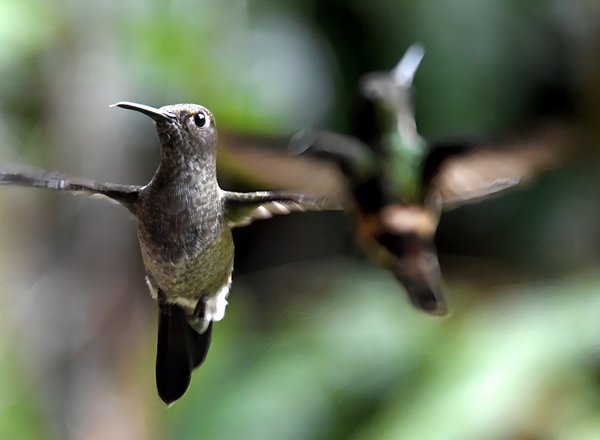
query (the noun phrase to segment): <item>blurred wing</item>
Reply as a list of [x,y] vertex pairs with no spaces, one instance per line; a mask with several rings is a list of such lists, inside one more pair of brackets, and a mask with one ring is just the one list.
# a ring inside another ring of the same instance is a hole
[[290,138],[289,145],[290,150],[296,154],[306,154],[317,157],[331,160],[338,163],[351,165],[360,162],[366,162],[370,161],[370,155],[368,146],[355,137],[328,131],[320,131],[309,129],[304,129],[297,132]]
[[317,197],[327,197],[339,200],[346,198],[347,190],[343,176],[336,164],[305,155],[299,156],[291,152],[289,146],[289,138],[280,138],[252,135],[242,135],[224,132],[220,137],[219,155],[218,166],[226,168],[227,176],[238,178],[246,183],[251,182],[257,186],[285,189],[311,195]]
[[320,131],[305,129],[298,132],[290,139],[289,148],[295,154],[314,158],[337,165],[344,175],[354,183],[366,180],[374,174],[376,169],[376,157],[368,146],[356,137],[350,136],[328,131]]
[[444,209],[451,209],[466,203],[475,202],[515,186],[560,163],[565,158],[566,134],[555,130],[547,130],[539,134],[504,145],[478,145],[474,143],[459,143],[434,147],[426,159],[423,172],[424,193],[427,199],[440,200]]
[[271,218],[276,215],[285,215],[294,212],[298,212],[328,210],[340,209],[339,204],[328,198],[314,198],[303,194],[279,192],[271,192],[267,191],[263,192],[243,193],[225,191],[225,215],[228,221],[228,226],[232,228],[246,226],[255,220]]
[[93,196],[101,196],[120,203],[129,208],[133,206],[141,187],[132,185],[124,185],[108,183],[103,183],[91,180],[69,177],[56,173],[50,172],[40,169],[29,167],[19,167],[15,169],[4,169],[0,170],[0,185],[12,185],[48,189],[58,191],[66,191],[76,193],[84,193]]

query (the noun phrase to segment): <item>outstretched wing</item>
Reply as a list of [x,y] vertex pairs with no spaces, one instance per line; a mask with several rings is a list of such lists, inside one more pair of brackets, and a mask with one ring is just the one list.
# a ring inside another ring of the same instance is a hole
[[298,155],[295,150],[290,147],[290,138],[249,134],[243,134],[228,132],[224,132],[219,135],[220,142],[218,166],[225,167],[229,178],[236,178],[246,183],[251,182],[253,186],[283,189],[321,197],[331,197],[337,199],[341,199],[347,196],[346,184],[338,166],[330,161],[326,161],[304,154]]
[[350,136],[328,131],[318,131],[309,129],[305,129],[297,132],[290,140],[288,148],[292,154],[316,158],[334,163],[339,167],[343,174],[353,182],[361,182],[372,176],[376,168],[376,158],[371,149],[365,144],[357,138]]
[[565,133],[554,130],[548,130],[532,136],[502,145],[480,144],[473,142],[464,142],[434,146],[425,160],[422,179],[425,198],[439,201],[444,209],[450,209],[483,199],[527,181],[539,173],[552,168],[559,164],[566,155],[566,140]]
[[294,212],[299,212],[342,209],[336,202],[328,198],[316,198],[297,193],[277,192],[266,191],[249,193],[224,191],[225,207],[225,214],[230,228],[246,226],[256,220],[269,218],[278,215],[285,215]]
[[138,196],[141,187],[132,185],[124,185],[108,183],[103,183],[85,179],[68,177],[61,174],[35,168],[21,167],[10,169],[0,169],[0,185],[12,185],[48,189],[58,191],[66,191],[76,193],[84,193],[93,196],[103,196],[120,203],[131,210]]

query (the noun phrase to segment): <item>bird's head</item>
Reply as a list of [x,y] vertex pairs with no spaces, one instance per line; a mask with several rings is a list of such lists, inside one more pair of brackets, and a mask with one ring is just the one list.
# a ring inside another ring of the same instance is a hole
[[112,106],[138,111],[150,117],[155,121],[161,144],[163,158],[178,158],[186,162],[191,161],[199,161],[203,162],[207,159],[214,160],[216,152],[217,132],[214,118],[211,112],[204,107],[196,104],[178,104],[165,106],[158,108],[130,102],[119,102]]

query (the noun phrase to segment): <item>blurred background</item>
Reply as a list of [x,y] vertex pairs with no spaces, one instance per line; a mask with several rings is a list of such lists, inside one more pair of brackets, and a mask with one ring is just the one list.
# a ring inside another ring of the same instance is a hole
[[[478,1],[243,0],[149,1],[0,0],[0,164],[23,163],[107,181],[142,184],[150,179],[158,163],[158,141],[150,120],[134,113],[107,108],[112,102],[130,100],[156,106],[180,102],[202,103],[213,111],[223,132],[283,136],[305,125],[347,131],[349,110],[358,78],[367,71],[391,69],[412,42],[422,43],[427,53],[415,81],[418,126],[427,139],[512,133],[545,121],[578,127],[572,138],[573,159],[559,170],[542,175],[533,184],[490,201],[452,211],[443,217],[437,239],[452,315],[439,320],[414,311],[392,275],[368,261],[353,243],[350,223],[342,213],[298,214],[261,222],[236,231],[236,269],[226,319],[216,325],[208,361],[194,376],[189,392],[168,410],[155,393],[154,370],[157,310],[145,287],[134,222],[124,209],[93,199],[11,187],[0,189],[0,438],[22,439],[597,439],[600,435],[600,69],[600,3],[593,0]],[[225,154],[219,164],[220,183],[225,189],[271,188],[270,175]]]

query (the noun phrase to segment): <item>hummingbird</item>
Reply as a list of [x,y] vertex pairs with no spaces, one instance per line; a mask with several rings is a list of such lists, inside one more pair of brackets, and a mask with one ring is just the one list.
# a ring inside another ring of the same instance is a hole
[[460,140],[430,144],[419,133],[416,125],[413,102],[413,79],[424,55],[423,47],[413,44],[391,71],[368,73],[360,81],[355,112],[350,122],[351,132],[347,134],[311,129],[300,130],[289,140],[288,151],[297,156],[305,156],[333,163],[340,170],[349,193],[349,207],[354,221],[357,240],[371,258],[390,271],[404,288],[411,302],[416,308],[433,315],[445,315],[448,309],[444,294],[444,286],[434,241],[442,211],[484,199],[520,184],[538,172],[554,165],[562,156],[560,147],[563,139],[551,130],[501,145]]
[[21,167],[13,170],[0,170],[0,185],[16,185],[85,194],[107,198],[124,206],[137,221],[139,241],[149,290],[159,309],[156,367],[156,383],[159,396],[168,405],[179,399],[189,387],[192,371],[204,362],[210,346],[213,322],[223,319],[231,284],[234,256],[233,228],[247,225],[254,220],[297,211],[326,209],[326,201],[294,192],[231,192],[219,188],[216,171],[217,130],[214,117],[207,108],[194,104],[177,104],[157,108],[130,102],[118,102],[112,106],[144,113],[154,120],[160,142],[160,164],[150,182],[143,186],[114,184],[69,177],[37,169]]

